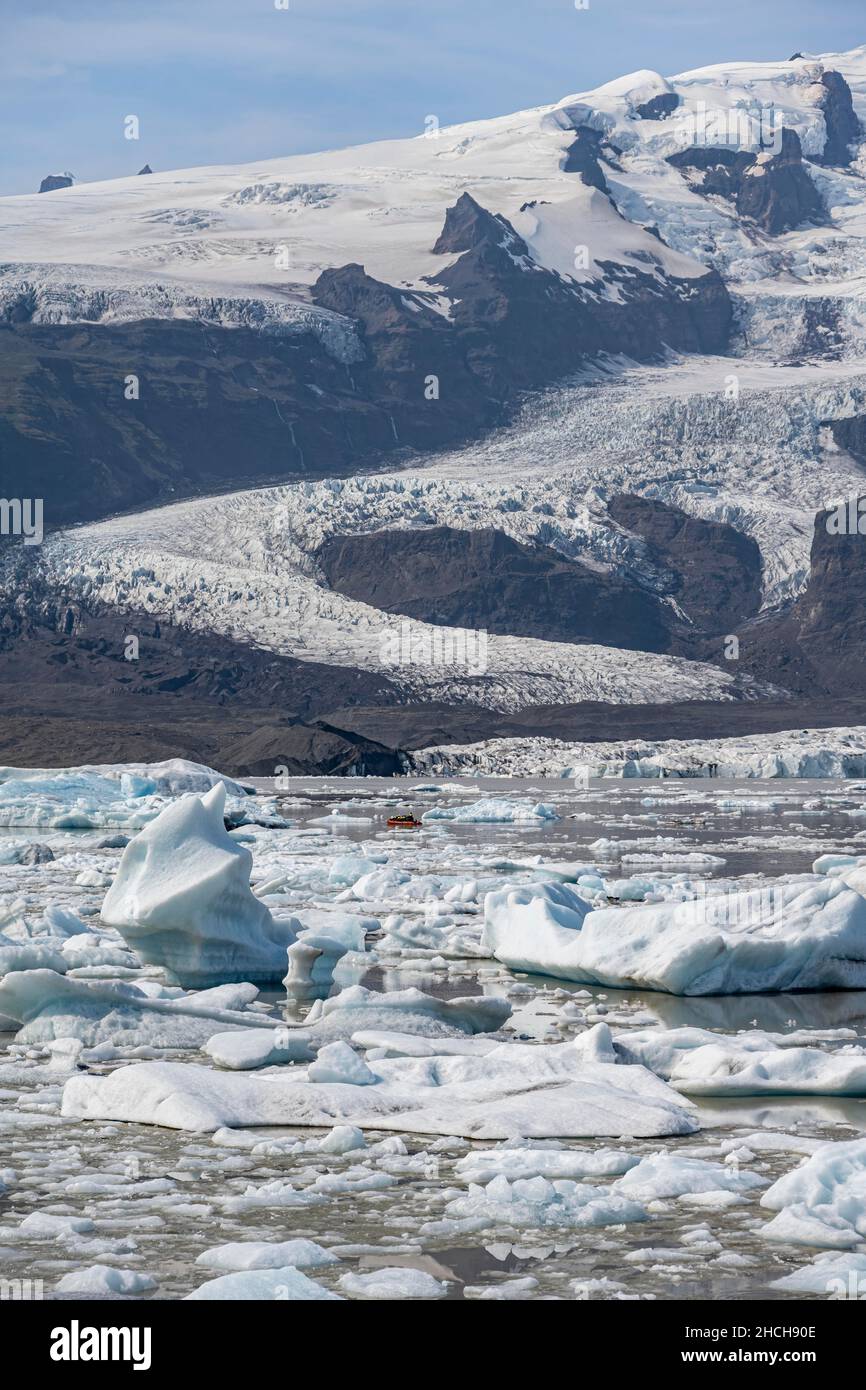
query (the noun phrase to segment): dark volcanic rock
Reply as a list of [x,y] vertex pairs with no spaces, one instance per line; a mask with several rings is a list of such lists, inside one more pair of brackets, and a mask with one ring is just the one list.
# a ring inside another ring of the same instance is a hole
[[820,80],[826,91],[820,105],[823,112],[827,130],[827,138],[822,155],[812,157],[815,162],[825,165],[845,167],[852,163],[853,148],[860,140],[863,134],[860,122],[854,110],[850,87],[838,71],[824,71]]
[[621,577],[601,574],[546,547],[522,545],[501,532],[434,527],[424,530],[399,530],[331,537],[316,554],[332,589],[388,612],[435,624],[564,642],[593,643],[650,651],[667,651],[670,612],[657,597]]
[[74,181],[71,175],[65,174],[63,175],[54,175],[46,176],[42,181],[38,192],[43,193],[69,187],[72,186]]
[[828,422],[834,441],[859,461],[866,464],[866,416],[855,416],[834,419]]
[[666,120],[680,104],[680,97],[675,93],[659,93],[648,101],[636,106],[636,112],[641,119],[648,120]]
[[320,720],[312,725],[292,724],[283,729],[265,728],[228,747],[225,755],[233,766],[240,769],[239,776],[273,776],[276,768],[286,768],[286,775],[305,775],[315,769],[316,775],[392,776],[402,772],[402,764],[396,751],[357,733],[335,728]]
[[610,516],[626,529],[643,537],[647,541],[649,558],[657,565],[674,572],[678,579],[671,592],[680,608],[697,630],[704,634],[735,631],[733,626],[752,617],[760,609],[762,565],[760,550],[756,542],[728,525],[696,518],[658,500],[623,493],[612,499],[608,508]]
[[781,146],[776,154],[767,149],[758,154],[721,147],[691,146],[668,157],[667,162],[679,169],[702,171],[704,176],[699,186],[700,193],[725,197],[735,203],[738,215],[748,218],[771,235],[777,235],[808,222],[825,222],[827,213],[817,189],[803,163],[799,135],[786,128],[781,131]]
[[[490,424],[500,411],[461,364],[448,376],[450,338],[436,333],[440,317],[428,314],[429,330],[415,344],[416,358],[400,362],[403,345],[393,325],[385,324],[370,359],[350,367],[330,356],[314,335],[284,336],[242,328],[218,328],[173,319],[114,324],[41,325],[22,322],[0,326],[0,393],[5,405],[0,427],[0,496],[19,496],[26,477],[29,495],[43,497],[47,527],[225,488],[358,471],[364,460],[379,459],[405,445],[417,448],[449,447]],[[424,398],[425,374],[441,370],[451,398],[441,409]],[[123,383],[131,370],[140,376],[139,400],[125,400]]]
[[579,173],[584,183],[594,187],[605,193],[609,191],[605,176],[599,161],[602,153],[602,135],[590,127],[585,125],[576,128],[574,140],[567,152],[562,167],[563,172],[574,172]]
[[855,510],[851,529],[838,530],[834,510],[823,511],[816,516],[810,562],[810,578],[804,591],[787,610],[770,616],[741,631],[741,658],[756,675],[776,680],[799,695],[860,695],[866,685],[866,499],[862,500],[862,516]]
[[489,214],[465,194],[448,229],[448,247],[467,245],[455,263],[438,272],[435,283],[442,286],[453,301],[452,319],[467,363],[493,394],[510,396],[516,389],[533,387],[565,375],[594,354],[627,352],[639,361],[656,359],[667,345],[685,351],[723,351],[729,338],[732,311],[726,288],[714,270],[690,280],[666,280],[611,261],[600,262],[600,271],[620,295],[604,297],[593,286],[571,282],[540,266],[506,219]]

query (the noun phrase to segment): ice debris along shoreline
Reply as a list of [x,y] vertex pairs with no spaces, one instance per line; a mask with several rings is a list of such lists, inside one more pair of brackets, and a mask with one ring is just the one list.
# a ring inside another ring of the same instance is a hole
[[427,747],[405,755],[406,771],[416,775],[643,778],[648,779],[681,778],[761,779],[792,778],[860,778],[866,776],[866,726],[811,730],[796,730],[709,740],[686,740],[574,743],[548,738],[496,738],[473,744]]

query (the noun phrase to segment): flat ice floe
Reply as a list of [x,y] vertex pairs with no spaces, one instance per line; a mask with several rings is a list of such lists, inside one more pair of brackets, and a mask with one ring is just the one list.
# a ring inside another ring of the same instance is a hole
[[[259,992],[252,984],[227,985],[188,994],[147,981],[138,984],[76,980],[47,969],[14,971],[0,980],[0,1013],[18,1025],[17,1042],[43,1044],[62,1039],[76,1039],[90,1047],[109,1043],[112,1047],[193,1048],[202,1045],[219,1028],[247,1031],[255,1021],[257,1033],[267,1036],[278,1030],[278,1022],[244,1011]],[[283,1052],[290,1053],[290,1041],[283,1040]]]
[[104,1077],[74,1076],[64,1087],[63,1114],[88,1119],[125,1120],[204,1132],[253,1125],[305,1125],[329,1127],[338,1122],[366,1129],[385,1129],[486,1139],[688,1134],[698,1127],[685,1101],[645,1068],[594,1060],[597,1055],[613,1057],[599,1042],[583,1040],[550,1046],[505,1043],[483,1056],[452,1056],[376,1060],[377,1084],[359,1086],[345,1083],[315,1084],[301,1072],[250,1076],[217,1072],[198,1066],[165,1062],[123,1067]]
[[466,998],[439,999],[414,988],[384,993],[353,985],[311,1009],[303,1025],[272,1029],[257,1026],[238,1031],[216,1033],[208,1039],[205,1051],[219,1066],[232,1070],[246,1070],[305,1060],[308,1052],[361,1035],[377,1037],[382,1030],[398,1030],[396,1036],[423,1039],[434,1055],[440,1040],[497,1030],[510,1016],[511,1006],[504,998],[477,996]]
[[616,1039],[617,1051],[624,1059],[643,1063],[683,1094],[696,1097],[786,1095],[866,1096],[866,1049],[850,1045],[831,1052],[816,1046],[793,1046],[789,1038],[757,1031],[731,1036],[694,1028],[626,1032]]
[[683,995],[751,993],[798,990],[866,989],[866,899],[836,879],[817,878],[813,881],[780,881],[770,889],[701,897],[692,901],[593,910],[569,885],[541,886],[492,893],[486,898],[483,942],[493,955],[510,967],[578,982],[624,988],[637,987]]

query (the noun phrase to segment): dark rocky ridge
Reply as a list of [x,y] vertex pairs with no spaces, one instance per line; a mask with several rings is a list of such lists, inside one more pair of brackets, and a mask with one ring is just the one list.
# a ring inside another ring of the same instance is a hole
[[[778,682],[798,696],[859,696],[866,686],[866,535],[859,532],[837,534],[828,522],[834,515],[829,509],[816,516],[810,560],[810,578],[804,591],[785,612],[768,615],[740,631],[740,653],[744,668],[764,679]],[[866,534],[866,499],[860,523]]]
[[689,280],[663,280],[614,262],[599,262],[608,284],[621,291],[618,299],[598,297],[591,286],[579,285],[541,267],[506,219],[491,214],[465,193],[449,217],[437,247],[463,251],[455,262],[438,273],[435,283],[445,289],[454,303],[452,314],[454,329],[469,368],[495,396],[537,386],[569,372],[599,353],[620,354],[626,344],[629,355],[639,360],[656,360],[667,345],[682,351],[718,352],[726,350],[733,314],[727,290],[715,270]]
[[644,120],[666,120],[680,104],[680,97],[674,92],[659,93],[648,101],[637,105],[635,109],[638,116]]
[[522,545],[500,531],[462,530],[436,526],[423,530],[396,530],[330,537],[316,554],[331,589],[386,611],[429,623],[564,642],[591,643],[657,652],[668,650],[670,612],[656,596],[617,576],[603,575],[544,546]]
[[44,177],[40,184],[39,193],[44,193],[73,186],[74,180],[72,176],[68,174],[62,175],[51,175]]
[[725,147],[690,146],[668,157],[666,161],[679,170],[696,170],[704,173],[698,191],[723,197],[735,203],[738,216],[747,218],[769,234],[774,236],[807,223],[823,223],[827,221],[827,213],[818,191],[803,162],[800,139],[795,131],[785,128],[781,132],[781,147],[775,154],[765,150],[760,155]]
[[574,140],[568,150],[562,165],[563,172],[578,173],[585,184],[594,187],[607,194],[609,191],[606,179],[600,163],[603,149],[601,133],[585,125],[576,128]]
[[852,163],[853,149],[863,136],[862,128],[854,110],[850,87],[839,72],[830,70],[822,73],[821,82],[825,89],[825,94],[821,104],[827,131],[827,138],[822,155],[812,156],[815,162],[830,166],[847,167]]
[[609,515],[625,529],[642,537],[647,542],[648,556],[657,566],[672,571],[676,578],[670,593],[695,629],[703,633],[732,632],[731,624],[741,623],[753,617],[760,609],[762,590],[762,558],[757,542],[729,525],[692,516],[675,507],[655,499],[629,494],[613,497],[608,506]]
[[[47,528],[198,494],[266,483],[360,471],[404,453],[454,447],[505,421],[519,405],[521,390],[550,384],[598,353],[627,351],[636,359],[653,360],[668,346],[681,351],[724,352],[733,313],[726,289],[716,273],[668,283],[610,263],[604,268],[626,301],[598,300],[535,263],[513,228],[465,195],[447,215],[440,245],[463,249],[430,294],[444,288],[458,300],[452,322],[430,307],[423,293],[408,295],[351,265],[323,272],[313,289],[315,303],[354,320],[364,341],[365,360],[349,366],[329,355],[316,335],[284,335],[177,320],[98,324],[43,325],[30,322],[34,310],[24,294],[0,326],[0,395],[6,406],[0,425],[0,492],[16,497],[26,477],[28,494],[44,498]],[[125,400],[124,383],[130,371],[140,376],[139,400]],[[427,398],[426,383],[438,378],[438,399]]]

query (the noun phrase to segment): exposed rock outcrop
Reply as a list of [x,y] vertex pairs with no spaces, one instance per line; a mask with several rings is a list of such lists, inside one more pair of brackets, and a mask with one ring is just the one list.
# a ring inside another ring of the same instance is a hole
[[73,176],[67,173],[62,175],[50,175],[43,178],[40,185],[39,192],[44,193],[72,186],[74,182]]
[[770,148],[757,153],[724,147],[691,146],[668,157],[667,162],[678,169],[703,173],[696,190],[706,195],[717,195],[734,202],[739,216],[749,219],[770,235],[778,235],[808,222],[821,223],[827,221],[827,214],[819,193],[803,162],[801,142],[795,131],[785,128],[781,132],[780,148],[774,153]]
[[316,555],[332,589],[388,612],[436,624],[557,641],[593,643],[651,651],[668,650],[671,612],[658,598],[627,579],[597,572],[546,547],[521,544],[499,531],[431,527],[422,531],[405,529],[330,537]]
[[847,167],[852,161],[854,147],[862,137],[863,130],[854,110],[850,87],[839,72],[831,70],[823,73],[819,81],[824,89],[824,95],[819,103],[825,119],[827,137],[823,152],[813,158],[814,162],[830,166]]

